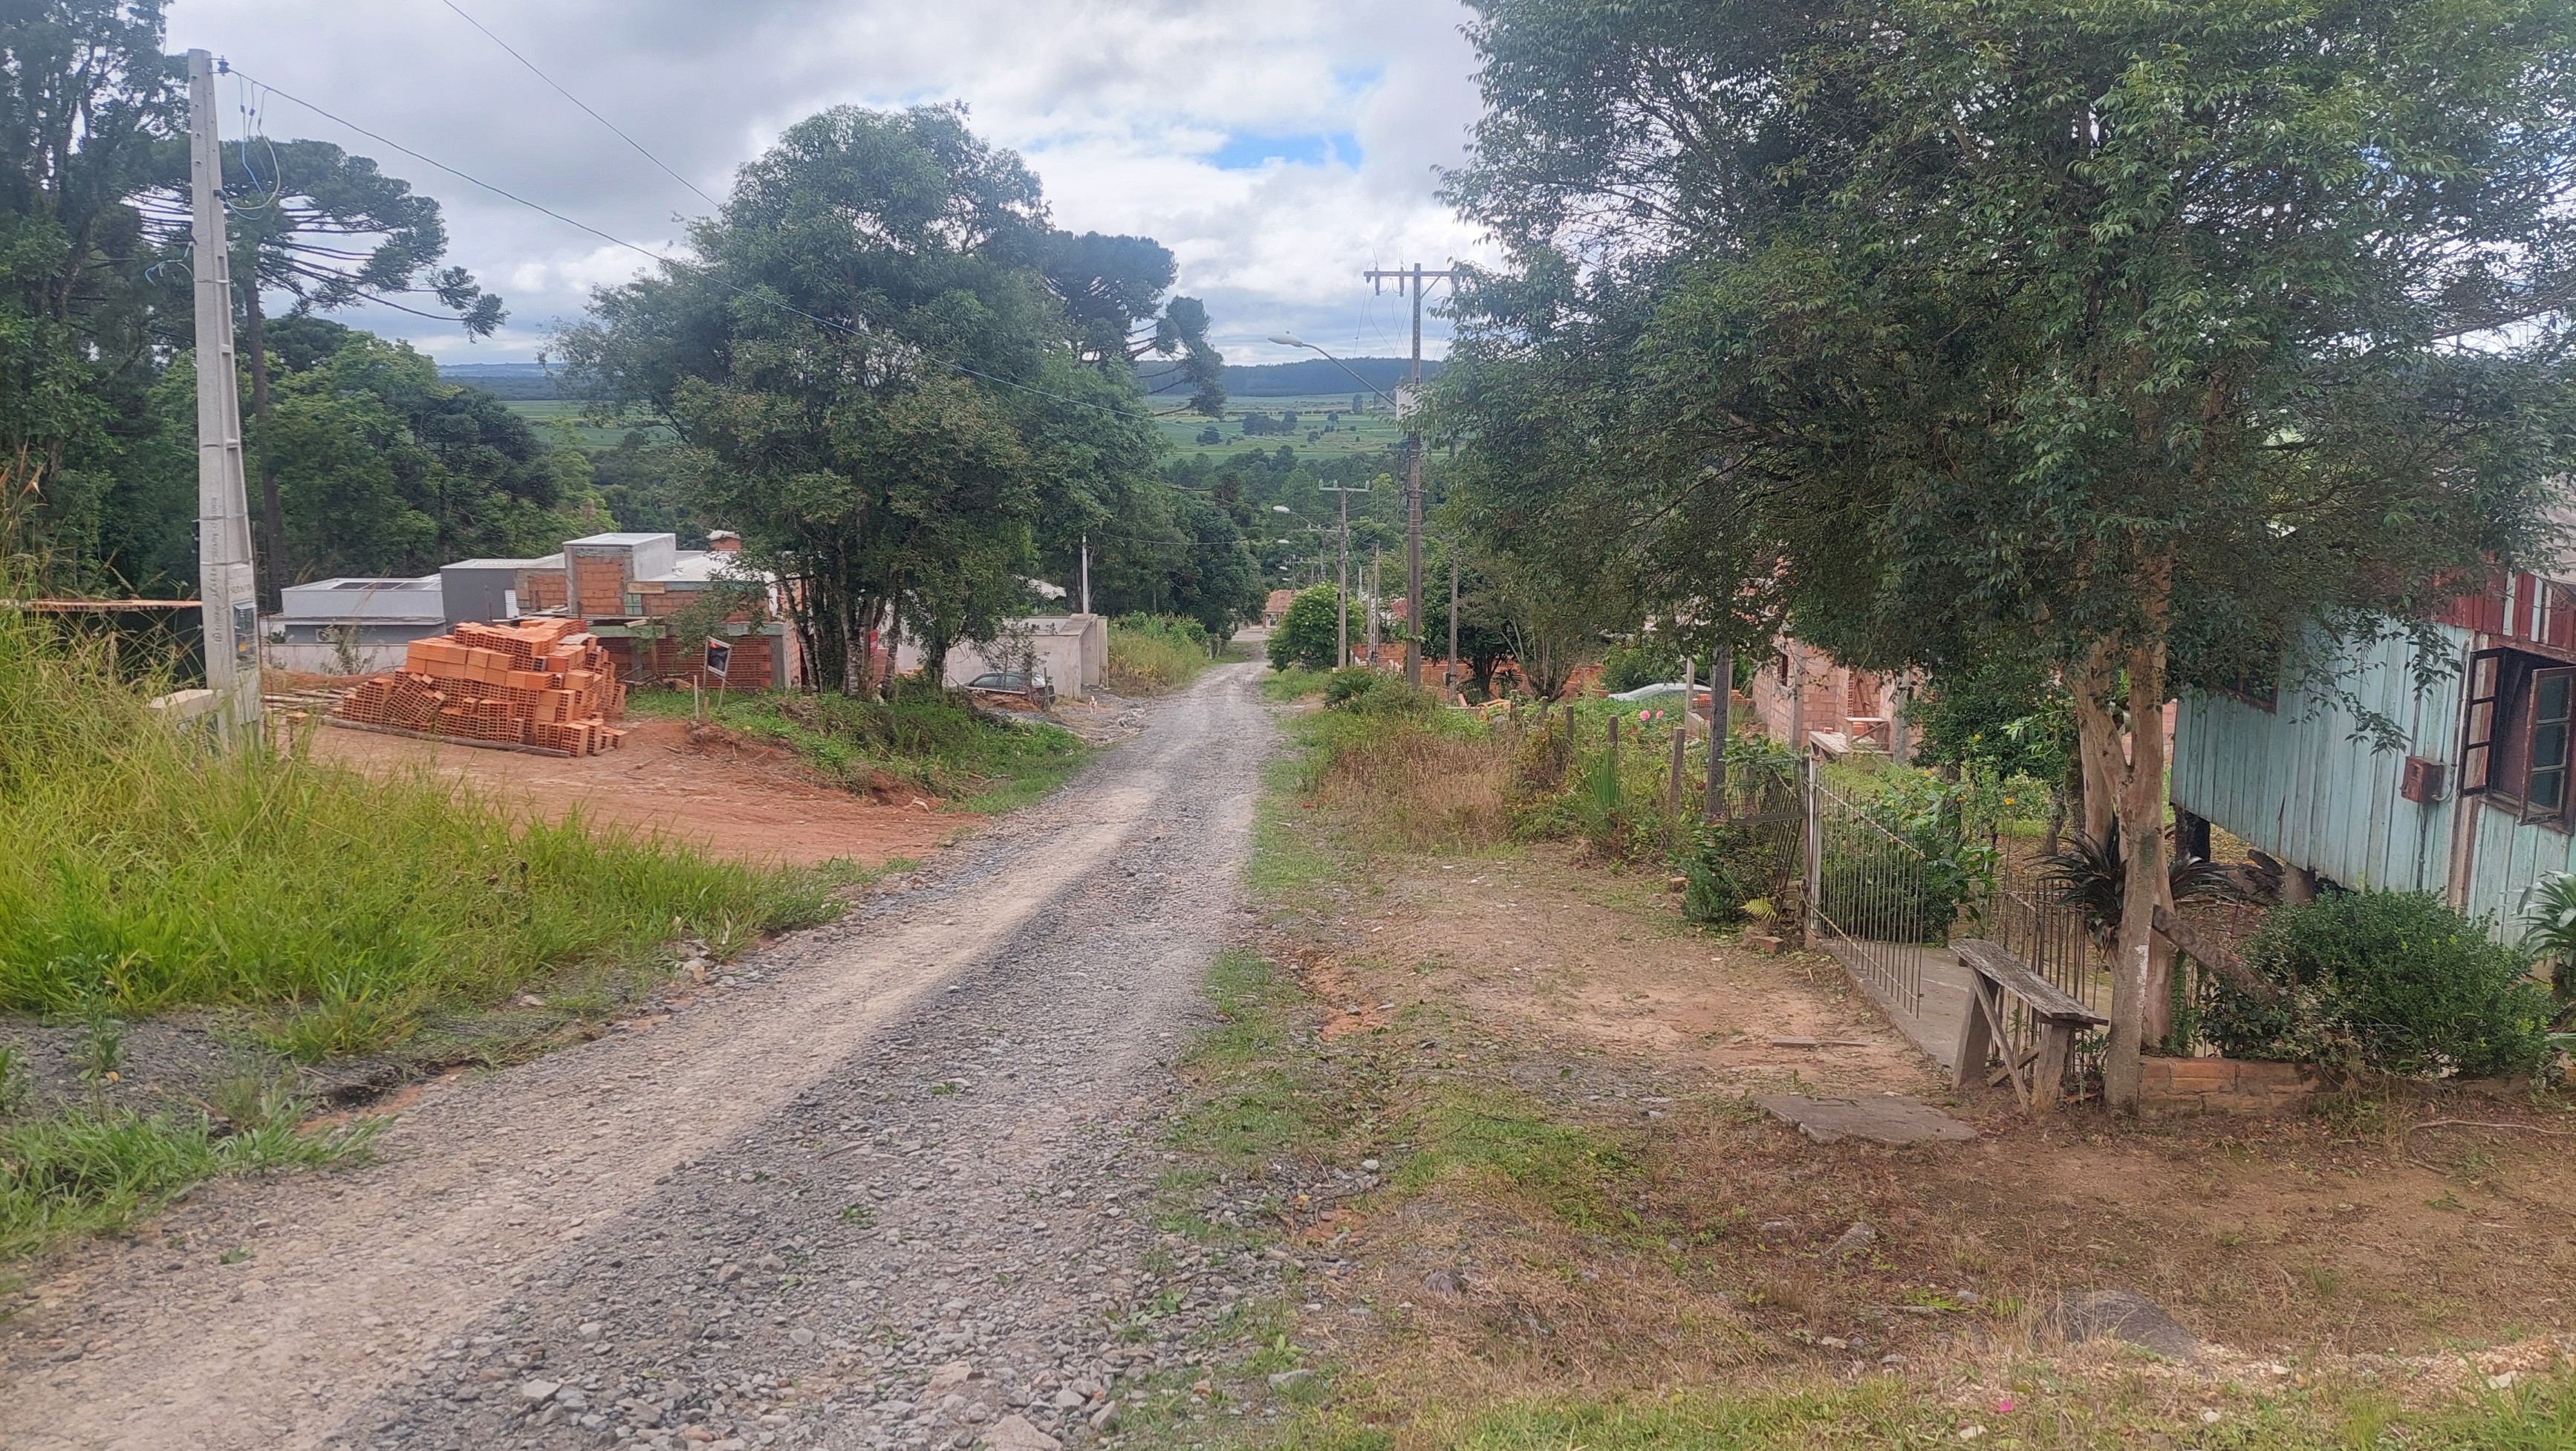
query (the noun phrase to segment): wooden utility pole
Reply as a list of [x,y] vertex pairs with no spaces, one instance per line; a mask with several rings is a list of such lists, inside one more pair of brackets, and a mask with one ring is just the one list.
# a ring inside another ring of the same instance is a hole
[[199,479],[198,554],[205,668],[218,732],[227,739],[243,736],[258,742],[262,703],[258,649],[257,591],[242,443],[233,321],[233,300],[224,210],[214,62],[208,51],[189,51],[193,271]]
[[1670,762],[1666,809],[1667,825],[1678,823],[1685,771],[1685,754],[1691,714],[1691,701],[1696,673],[1696,657],[1686,657],[1681,707],[1675,720]]
[[1722,820],[1725,813],[1725,750],[1730,728],[1729,715],[1733,671],[1731,647],[1721,646],[1714,652],[1709,679],[1712,698],[1708,714],[1709,736],[1704,807],[1704,816],[1711,824]]
[[1409,617],[1405,659],[1407,683],[1417,688],[1421,685],[1419,623],[1421,619],[1422,437],[1417,418],[1422,362],[1421,350],[1423,289],[1428,281],[1450,279],[1451,270],[1427,270],[1418,264],[1410,268],[1387,271],[1373,269],[1365,274],[1375,288],[1387,280],[1396,280],[1401,294],[1409,284],[1412,307],[1412,339],[1410,388],[1400,401],[1407,419],[1408,601]]
[[1459,560],[1457,543],[1453,540],[1451,547],[1447,663],[1444,679],[1445,691],[1455,692],[1457,688],[1458,656]]

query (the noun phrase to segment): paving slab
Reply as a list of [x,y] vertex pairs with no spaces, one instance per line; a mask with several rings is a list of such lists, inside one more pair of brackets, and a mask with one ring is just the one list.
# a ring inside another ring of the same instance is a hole
[[2171,1359],[2194,1362],[2202,1356],[2202,1342],[2159,1306],[2142,1295],[2124,1288],[2066,1294],[2044,1319],[2046,1325],[2071,1343],[2107,1338],[2135,1345]]
[[1977,1129],[1917,1100],[1892,1095],[1866,1098],[1823,1098],[1793,1095],[1756,1097],[1755,1103],[1774,1115],[1797,1126],[1806,1136],[1827,1144],[1851,1136],[1894,1145],[1941,1141],[1962,1141],[1977,1138]]

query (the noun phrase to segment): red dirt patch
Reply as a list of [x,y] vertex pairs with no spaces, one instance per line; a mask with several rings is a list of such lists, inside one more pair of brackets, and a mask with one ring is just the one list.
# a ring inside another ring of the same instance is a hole
[[425,769],[494,796],[515,812],[557,821],[577,808],[585,818],[688,843],[716,856],[794,866],[845,858],[872,867],[894,858],[920,859],[972,829],[976,818],[939,813],[928,798],[901,794],[885,805],[816,782],[804,775],[791,753],[733,740],[692,743],[685,722],[630,718],[623,749],[585,758],[563,759],[323,727],[314,732],[314,757],[376,774]]

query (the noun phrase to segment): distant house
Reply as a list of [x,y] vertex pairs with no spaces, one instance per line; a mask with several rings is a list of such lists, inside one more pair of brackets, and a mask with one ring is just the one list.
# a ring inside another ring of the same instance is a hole
[[2287,895],[2297,897],[2322,880],[2347,886],[2432,892],[2473,915],[2491,915],[2506,941],[2521,935],[2521,896],[2543,873],[2576,869],[2576,791],[2571,791],[2571,729],[2576,729],[2576,585],[2518,571],[2440,615],[2429,659],[2404,636],[2377,642],[2343,663],[2342,688],[2397,728],[2398,742],[2383,746],[2339,696],[2295,682],[2261,682],[2239,692],[2183,691],[2176,720],[2171,795],[2186,835],[2211,822],[2285,864]]
[[[273,666],[323,672],[392,670],[400,665],[408,641],[446,633],[459,622],[492,623],[539,614],[583,618],[630,685],[713,677],[704,673],[703,639],[678,640],[666,621],[710,590],[733,585],[757,597],[775,590],[767,576],[739,567],[737,537],[715,530],[709,550],[681,550],[670,533],[608,533],[570,540],[561,552],[536,559],[467,559],[418,578],[338,578],[284,588],[281,612],[263,622],[267,657]],[[741,603],[713,631],[731,647],[725,680],[735,686],[787,688],[801,680],[793,632],[781,621],[774,596],[762,612]]]
[[1283,621],[1297,592],[1289,589],[1275,589],[1269,593],[1263,609],[1263,624],[1265,629],[1277,629]]
[[1844,666],[1822,651],[1785,635],[1775,642],[1772,657],[1753,677],[1750,693],[1753,714],[1762,733],[1772,740],[1837,757],[1857,752],[1908,756],[1921,731],[1907,727],[1901,753],[1896,733],[1903,713],[1903,686],[1900,678]]

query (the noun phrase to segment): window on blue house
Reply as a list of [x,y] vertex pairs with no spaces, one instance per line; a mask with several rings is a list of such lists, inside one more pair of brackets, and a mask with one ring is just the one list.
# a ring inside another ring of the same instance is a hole
[[2523,651],[2489,650],[2471,656],[2466,686],[2460,794],[2486,796],[2496,807],[2514,812],[2521,820],[2567,829],[2576,800],[2569,773],[2576,764],[2576,667]]

